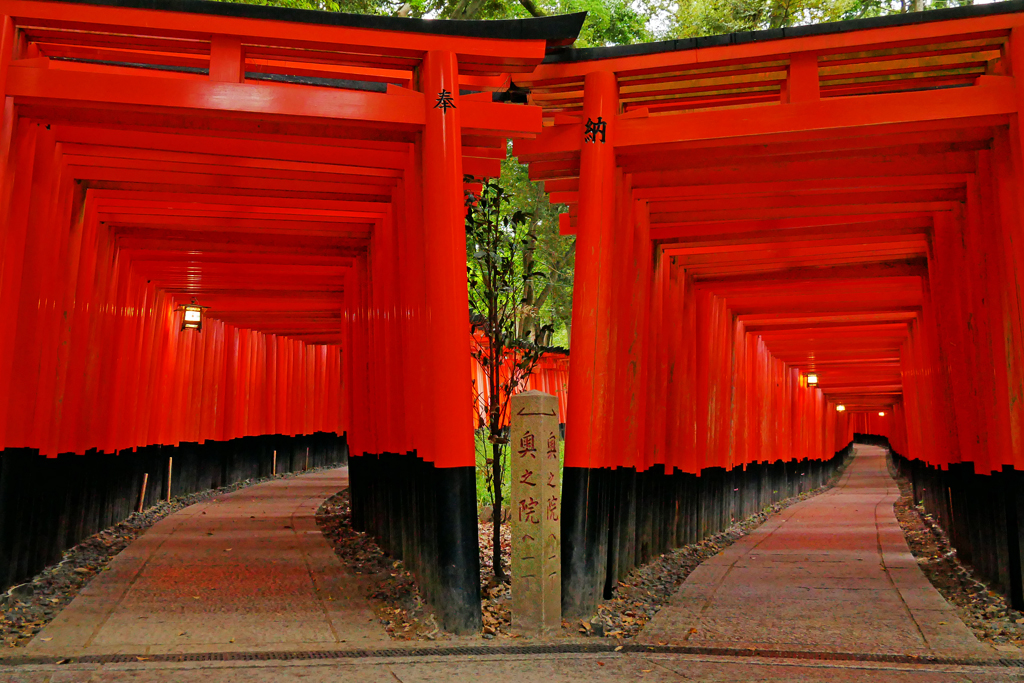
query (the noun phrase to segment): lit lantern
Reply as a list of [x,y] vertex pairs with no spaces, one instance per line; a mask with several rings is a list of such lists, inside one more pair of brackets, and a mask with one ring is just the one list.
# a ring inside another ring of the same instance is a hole
[[887,414],[883,411],[881,411],[878,413],[880,417],[883,417]]
[[807,385],[811,387],[817,386],[818,382],[818,376],[812,372],[807,375]]
[[845,405],[839,403],[836,407],[837,412],[844,412],[846,409]]
[[202,326],[202,312],[205,307],[198,305],[194,298],[191,304],[182,305],[183,317],[182,330],[193,329],[201,332]]

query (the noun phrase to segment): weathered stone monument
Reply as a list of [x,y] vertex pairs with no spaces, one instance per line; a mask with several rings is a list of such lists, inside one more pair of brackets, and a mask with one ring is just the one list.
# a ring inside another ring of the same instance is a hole
[[510,430],[512,546],[512,624],[515,631],[525,634],[557,633],[561,625],[560,517],[561,505],[561,472],[559,454],[558,404],[555,396],[537,391],[528,391],[512,397]]

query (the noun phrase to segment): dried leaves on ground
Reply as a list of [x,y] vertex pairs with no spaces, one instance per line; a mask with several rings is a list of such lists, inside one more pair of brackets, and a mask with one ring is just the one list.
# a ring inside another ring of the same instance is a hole
[[900,490],[900,497],[894,505],[894,510],[909,547],[923,573],[946,600],[955,607],[960,617],[978,638],[995,646],[1011,645],[1024,647],[1024,614],[1008,607],[1005,599],[975,577],[971,568],[961,564],[945,533],[921,505],[914,505],[911,483],[906,479],[893,473]]
[[[151,526],[170,514],[196,503],[273,479],[292,477],[309,472],[295,472],[259,479],[247,479],[227,486],[186,495],[160,502],[139,513],[133,513],[123,521],[99,532],[64,552],[60,562],[46,568],[26,582],[12,587],[0,595],[0,637],[8,647],[24,646],[74,599],[82,588],[95,576],[106,569],[112,559]],[[313,472],[337,466],[308,470]]]
[[414,578],[402,561],[389,557],[369,534],[354,530],[351,521],[351,503],[349,490],[345,489],[326,500],[317,511],[316,520],[325,537],[329,540],[341,562],[357,577],[360,588],[388,635],[397,640],[424,640],[447,639],[450,635],[441,630],[434,614],[423,601]]

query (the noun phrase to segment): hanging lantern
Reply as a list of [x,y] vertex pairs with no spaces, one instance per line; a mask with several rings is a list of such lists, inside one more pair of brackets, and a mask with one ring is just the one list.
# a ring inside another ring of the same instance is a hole
[[179,309],[183,311],[183,320],[181,330],[194,329],[201,332],[202,326],[203,309],[207,307],[198,305],[196,299],[193,297],[191,304],[182,305]]
[[878,413],[880,417],[883,417],[887,414],[883,411],[881,411]]
[[818,376],[814,373],[809,373],[806,377],[808,386],[813,387],[817,386],[818,382]]
[[836,411],[838,412],[842,412],[846,411],[846,407],[842,404],[838,404],[836,407]]

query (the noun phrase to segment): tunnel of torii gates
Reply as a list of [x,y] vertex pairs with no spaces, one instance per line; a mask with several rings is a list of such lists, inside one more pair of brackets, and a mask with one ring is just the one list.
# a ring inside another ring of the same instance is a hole
[[[560,229],[577,237],[562,522],[563,613],[586,615],[627,569],[666,549],[705,537],[781,498],[815,487],[836,470],[856,433],[888,439],[902,468],[965,559],[1019,607],[1024,351],[1019,280],[1024,162],[1018,115],[1024,95],[1024,3],[1014,2],[817,26],[621,47],[574,49],[583,15],[497,22],[452,22],[348,15],[218,3],[141,0],[77,3],[0,0],[0,82],[5,95],[0,136],[0,576],[5,586],[30,576],[68,546],[123,517],[145,501],[311,466],[350,462],[353,522],[406,562],[448,629],[467,632],[480,624],[472,395],[464,214],[479,179],[497,176],[508,145],[565,211]],[[204,306],[200,329],[183,328],[184,304]]]

